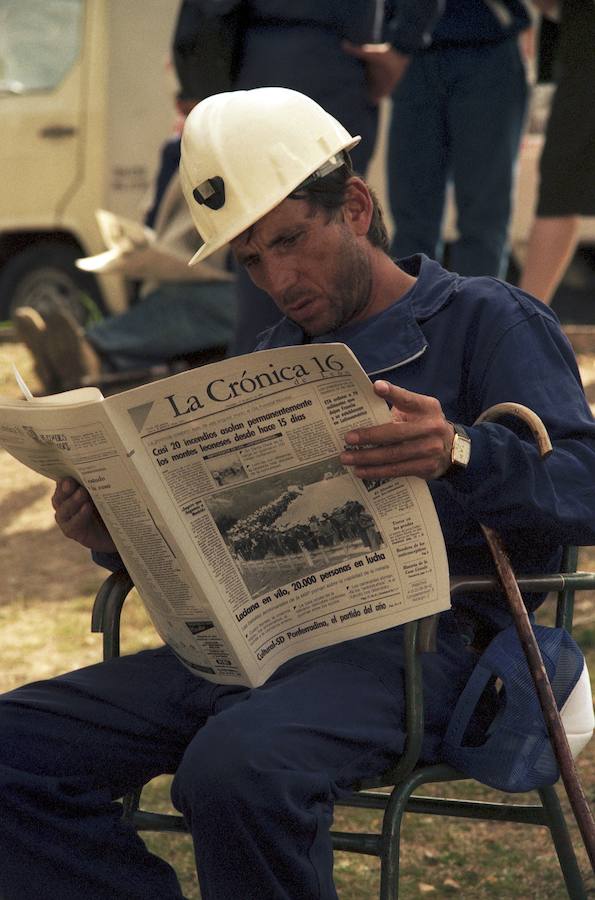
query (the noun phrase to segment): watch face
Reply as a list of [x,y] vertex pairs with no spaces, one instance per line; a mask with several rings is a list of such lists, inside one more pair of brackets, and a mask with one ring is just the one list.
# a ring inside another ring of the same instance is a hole
[[469,463],[471,448],[469,439],[463,439],[460,435],[456,434],[455,435],[452,447],[451,459],[454,464],[465,466]]

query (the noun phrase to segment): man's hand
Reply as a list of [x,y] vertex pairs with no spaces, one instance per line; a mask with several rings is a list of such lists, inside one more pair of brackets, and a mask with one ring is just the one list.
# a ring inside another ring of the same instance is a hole
[[391,404],[393,422],[349,432],[343,437],[351,449],[342,452],[340,459],[344,465],[353,466],[354,475],[371,479],[391,477],[415,476],[428,480],[438,478],[448,470],[451,464],[450,454],[454,438],[454,427],[446,420],[439,401],[435,398],[415,393],[392,385],[385,381],[378,381],[373,385],[377,394]]
[[359,59],[365,63],[368,86],[369,98],[375,104],[385,97],[390,96],[404,75],[410,62],[410,56],[403,54],[396,50],[389,44],[370,44],[356,45],[344,40],[343,45],[345,52]]
[[83,546],[99,552],[117,552],[116,548],[103,521],[100,516],[87,491],[72,479],[66,478],[57,483],[56,489],[52,497],[52,502],[55,512],[55,521],[65,536],[78,542]]

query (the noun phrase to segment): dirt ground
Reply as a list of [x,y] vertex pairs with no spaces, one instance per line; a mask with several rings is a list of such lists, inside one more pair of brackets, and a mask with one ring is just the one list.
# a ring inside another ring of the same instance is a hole
[[[102,573],[92,562],[87,550],[64,538],[54,522],[50,498],[53,491],[53,482],[36,474],[0,449],[0,570],[3,574],[3,588],[0,594],[0,604],[16,600],[35,599],[45,595],[48,600],[59,600],[74,593],[87,593],[98,587],[102,579]],[[12,364],[15,364],[34,394],[40,387],[32,370],[31,360],[26,350],[20,344],[0,343],[0,397],[19,397],[20,393],[12,373]]]
[[[0,594],[0,604],[9,600],[35,598],[45,595],[48,600],[58,600],[73,593],[88,593],[96,589],[102,579],[102,571],[91,562],[88,552],[77,544],[64,538],[55,525],[50,500],[54,483],[35,474],[0,449],[0,570],[3,574],[4,588]],[[33,371],[31,358],[25,348],[16,343],[0,342],[0,396],[13,397],[21,396],[12,372],[13,362],[34,393],[41,388]],[[595,342],[592,354],[580,354],[578,358],[588,398],[595,412]]]

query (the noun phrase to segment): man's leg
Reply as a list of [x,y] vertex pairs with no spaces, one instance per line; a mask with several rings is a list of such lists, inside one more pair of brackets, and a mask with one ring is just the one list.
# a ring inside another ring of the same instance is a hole
[[[332,846],[329,832],[335,800],[358,778],[381,773],[404,747],[403,716],[402,646],[399,628],[309,654],[287,663],[263,686],[247,693],[223,696],[215,706],[213,715],[188,746],[173,783],[172,798],[191,827],[203,900],[237,900],[239,884],[242,900],[334,900],[336,896],[332,875]],[[435,759],[441,737],[453,707],[475,661],[455,633],[445,636],[443,628],[439,636],[439,653],[428,655],[426,672],[427,730],[424,752],[427,759]]]
[[425,52],[413,58],[406,74],[394,93],[387,159],[387,171],[390,207],[395,227],[395,233],[390,252],[396,259],[422,252],[434,259],[441,255],[440,237],[444,207],[449,155],[446,121],[447,86],[444,82],[440,53]]
[[536,217],[531,228],[520,284],[520,288],[549,304],[572,259],[578,243],[580,224],[580,216],[561,216],[559,217]]
[[493,46],[449,50],[452,93],[449,109],[449,130],[452,152],[452,170],[457,208],[458,240],[453,244],[449,268],[463,275],[484,275],[505,276],[508,258],[507,239],[513,197],[514,175],[526,110],[527,94],[526,76],[517,41],[512,39]]
[[125,657],[12,691],[0,699],[0,894],[3,900],[39,900],[40,896],[62,900],[131,898],[158,900],[182,897],[177,879],[169,865],[149,853],[130,825],[121,819],[121,809],[114,801],[125,792],[162,772],[174,772],[189,740],[206,718],[215,688],[185,670],[168,649],[159,649]]
[[158,364],[208,348],[227,346],[233,335],[236,317],[236,290],[233,282],[181,282],[163,284],[121,315],[105,319],[87,329],[86,338],[105,363],[114,370],[121,371]]
[[539,165],[540,184],[537,208],[529,237],[520,286],[549,305],[573,257],[580,235],[580,215],[595,216],[595,112],[592,99],[593,85],[595,81],[595,7],[586,0],[563,6],[559,49],[560,79],[553,98]]
[[45,321],[41,315],[36,309],[22,305],[16,309],[12,315],[12,319],[18,339],[27,347],[34,361],[35,372],[41,383],[45,393],[51,394],[60,390],[61,386],[61,372],[55,370],[51,355],[48,348],[48,341]]

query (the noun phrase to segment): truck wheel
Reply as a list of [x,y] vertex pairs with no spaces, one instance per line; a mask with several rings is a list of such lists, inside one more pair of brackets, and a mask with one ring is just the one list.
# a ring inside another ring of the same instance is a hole
[[93,276],[76,268],[73,262],[82,255],[76,248],[58,243],[46,242],[26,249],[8,260],[0,271],[0,319],[9,319],[15,309],[22,306],[31,306],[42,314],[56,304],[66,306],[82,325],[103,315],[103,305],[97,284]]

